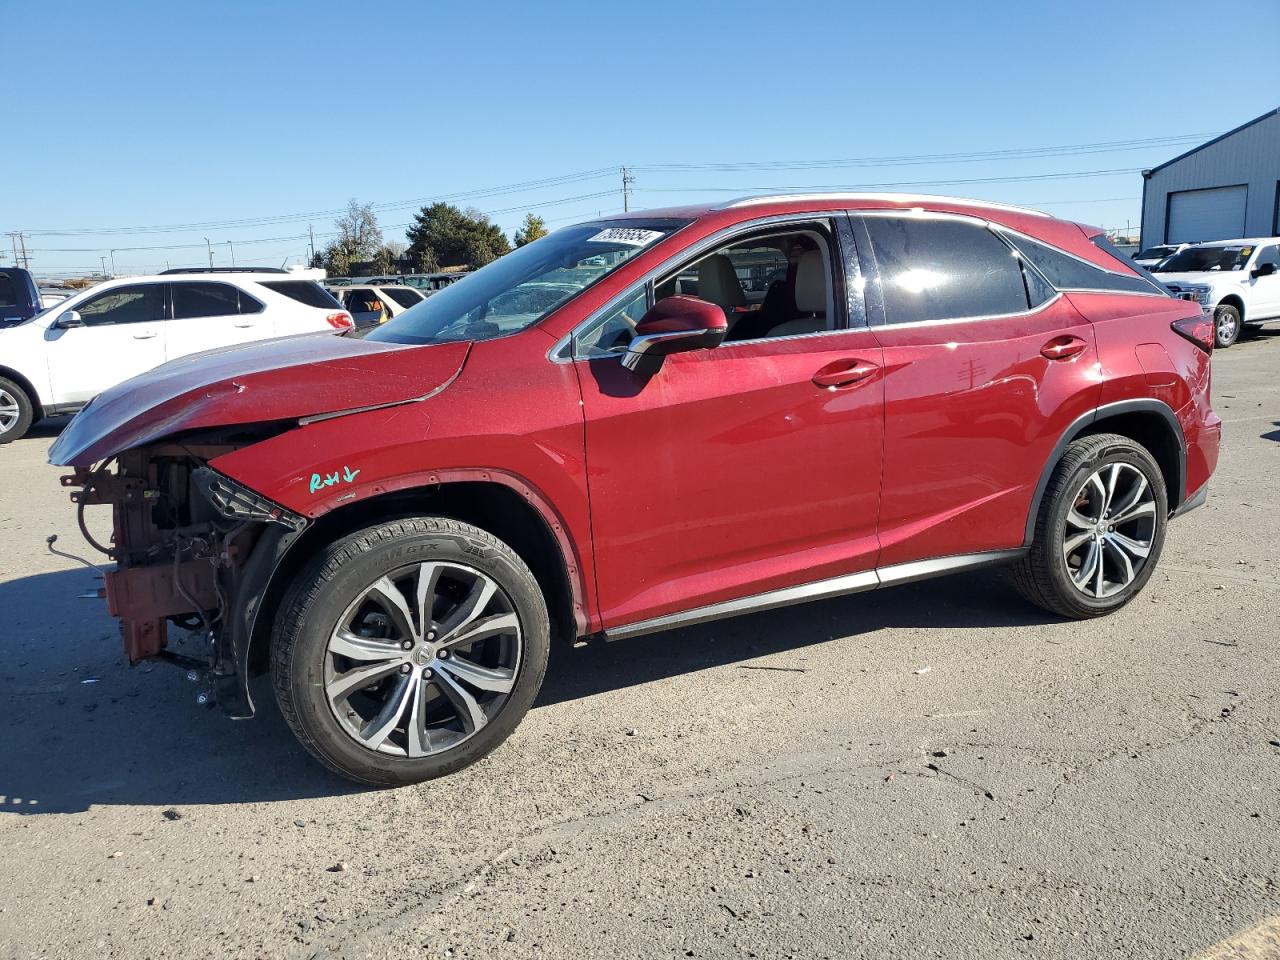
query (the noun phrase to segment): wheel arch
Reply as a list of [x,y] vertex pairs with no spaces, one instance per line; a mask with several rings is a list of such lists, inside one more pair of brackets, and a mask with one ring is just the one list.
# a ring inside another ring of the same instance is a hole
[[1215,307],[1226,306],[1232,306],[1238,311],[1241,323],[1245,322],[1246,311],[1244,302],[1242,297],[1234,293],[1224,296]]
[[1181,505],[1185,497],[1186,459],[1186,444],[1182,428],[1173,410],[1166,404],[1149,397],[1115,402],[1101,406],[1077,418],[1064,432],[1055,445],[1041,473],[1031,500],[1024,532],[1024,546],[1030,546],[1033,541],[1036,521],[1050,477],[1071,442],[1084,436],[1106,433],[1115,433],[1129,438],[1149,451],[1159,466],[1168,492],[1168,506],[1171,513]]
[[398,518],[421,515],[444,516],[480,527],[507,543],[530,568],[545,595],[554,639],[573,640],[587,631],[585,588],[581,575],[582,568],[564,532],[564,525],[538,494],[515,478],[492,471],[483,471],[484,479],[474,478],[467,471],[451,477],[446,470],[432,474],[437,482],[400,488],[337,507],[316,518],[288,549],[270,577],[252,629],[247,659],[255,668],[263,665],[271,629],[277,607],[293,578],[318,549],[356,530]]
[[0,376],[13,382],[24,390],[33,408],[33,420],[40,420],[43,416],[43,401],[39,392],[29,378],[15,369],[0,364]]

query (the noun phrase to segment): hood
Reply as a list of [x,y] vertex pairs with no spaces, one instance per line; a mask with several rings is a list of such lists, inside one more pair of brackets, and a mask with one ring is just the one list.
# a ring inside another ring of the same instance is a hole
[[1197,271],[1195,272],[1157,272],[1152,275],[1163,284],[1202,284],[1206,285],[1229,284],[1243,284],[1249,276],[1246,271]]
[[50,448],[49,461],[58,466],[88,466],[127,450],[183,431],[342,414],[422,399],[445,387],[459,372],[471,345],[466,341],[424,346],[407,346],[325,333],[263,341],[211,351],[172,361],[101,393],[74,418]]

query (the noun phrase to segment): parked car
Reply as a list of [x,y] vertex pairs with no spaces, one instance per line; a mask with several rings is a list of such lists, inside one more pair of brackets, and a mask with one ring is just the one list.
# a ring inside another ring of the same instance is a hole
[[467,272],[443,272],[420,274],[406,274],[402,279],[405,284],[420,290],[429,296],[433,293],[446,287],[467,275]]
[[1177,295],[1200,303],[1214,318],[1216,347],[1229,348],[1243,333],[1260,329],[1264,324],[1280,320],[1280,237],[1205,242],[1189,246],[1158,264],[1154,271],[1158,279]]
[[110,280],[71,296],[24,323],[0,331],[0,445],[21,438],[36,419],[76,411],[102,391],[163,363],[194,353],[283,335],[349,329],[354,322],[335,299],[315,282],[283,276],[236,273],[212,278],[206,274],[149,276]]
[[68,288],[40,288],[39,293],[40,303],[41,309],[47,309],[66,299],[76,292]]
[[351,315],[357,327],[375,326],[396,316],[425,299],[424,294],[413,288],[405,286],[352,285],[330,288],[330,293],[339,300]]
[[1170,244],[1158,245],[1140,250],[1131,256],[1134,263],[1149,270],[1156,265],[1181,250],[1186,248],[1189,244],[1184,243],[1180,244]]
[[[1172,519],[1202,504],[1217,460],[1221,422],[1209,405],[1213,326],[1198,305],[1175,298],[1110,247],[1100,231],[1017,208],[933,197],[846,194],[774,197],[624,215],[564,228],[501,258],[363,337],[321,336],[274,341],[169,364],[104,393],[60,434],[50,460],[71,467],[76,503],[114,505],[115,531],[105,589],[130,661],[166,656],[166,620],[200,624],[210,694],[231,717],[255,713],[248,677],[269,670],[284,718],[320,762],[363,784],[400,784],[451,773],[504,741],[537,696],[552,640],[617,639],[994,564],[1009,564],[1021,592],[1054,615],[1089,619],[1132,601],[1154,573]],[[783,291],[745,315],[736,264],[768,248],[787,258]],[[698,296],[674,293],[676,279],[696,275]]]
[[42,309],[39,290],[29,270],[16,267],[0,267],[0,329],[20,324],[31,318]]

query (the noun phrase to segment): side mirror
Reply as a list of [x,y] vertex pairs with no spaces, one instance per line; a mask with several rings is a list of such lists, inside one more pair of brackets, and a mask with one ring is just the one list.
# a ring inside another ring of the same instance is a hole
[[73,309],[65,312],[57,319],[55,326],[59,329],[68,329],[86,326],[78,311]]
[[665,357],[670,354],[717,347],[727,335],[727,321],[722,308],[696,297],[680,295],[664,298],[648,311],[636,325],[635,334],[622,359],[623,366],[642,376],[651,376],[659,370]]
[[1276,264],[1273,262],[1264,262],[1251,271],[1251,275],[1256,278],[1276,274]]

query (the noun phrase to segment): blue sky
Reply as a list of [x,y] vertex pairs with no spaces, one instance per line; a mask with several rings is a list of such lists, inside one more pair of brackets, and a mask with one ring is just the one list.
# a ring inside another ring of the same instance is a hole
[[[595,171],[600,175],[457,200],[489,212],[509,232],[530,208],[555,225],[621,208],[618,166],[636,166],[634,204],[643,207],[786,188],[1129,171],[1170,159],[1193,141],[1103,152],[795,169],[652,169],[659,166],[844,160],[984,152],[1217,134],[1280,105],[1275,69],[1280,48],[1280,3],[1269,0],[1235,13],[1227,62],[1200,42],[1211,20],[1203,3],[947,3],[903,5],[844,2],[623,3],[88,3],[0,0],[10,137],[28,136],[0,150],[0,231],[24,230],[36,272],[96,267],[112,247],[121,273],[204,262],[207,235],[218,263],[237,261],[275,264],[304,255],[308,222],[321,242],[349,197],[378,203],[387,239],[400,239],[417,201]],[[1114,227],[1137,222],[1141,181],[1136,171],[1095,176],[895,188],[1030,203],[1061,216]]]

